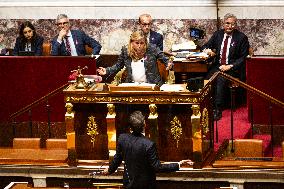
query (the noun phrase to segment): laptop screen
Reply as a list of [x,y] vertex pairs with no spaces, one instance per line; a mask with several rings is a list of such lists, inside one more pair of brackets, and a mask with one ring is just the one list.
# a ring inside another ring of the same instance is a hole
[[194,28],[190,28],[189,35],[190,33],[190,37],[197,39],[203,39],[204,37],[204,31],[200,29]]

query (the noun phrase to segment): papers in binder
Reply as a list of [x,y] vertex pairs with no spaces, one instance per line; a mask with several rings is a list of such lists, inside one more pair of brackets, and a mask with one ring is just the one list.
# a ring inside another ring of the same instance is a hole
[[163,91],[182,91],[185,89],[180,85],[176,85],[178,84],[173,85],[167,84],[165,84],[161,86],[160,90]]

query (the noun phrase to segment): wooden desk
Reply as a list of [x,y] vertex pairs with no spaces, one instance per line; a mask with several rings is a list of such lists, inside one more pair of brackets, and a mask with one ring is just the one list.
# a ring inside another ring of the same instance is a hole
[[278,169],[283,169],[284,167],[284,159],[280,158],[270,158],[273,160],[269,161],[265,160],[265,158],[264,157],[262,162],[262,160],[254,160],[252,157],[251,160],[236,160],[236,158],[223,158],[225,159],[215,161],[213,164],[213,167],[218,168],[232,167],[241,168],[268,168],[273,169],[271,168]]
[[[28,183],[11,182],[5,189],[66,189],[67,187],[35,187],[29,186]],[[93,183],[93,187],[87,187],[90,188],[99,189],[103,188],[108,189],[116,188],[118,189],[123,188],[123,185],[120,183]],[[75,188],[71,187],[70,189],[87,189],[85,188]],[[67,188],[69,189],[69,187]]]
[[[78,90],[72,84],[64,90],[66,106],[68,107],[65,117],[67,140],[75,146],[69,146],[70,153],[73,148],[73,157],[80,159],[92,159],[101,160],[108,159],[111,150],[115,150],[116,144],[116,139],[121,133],[128,132],[127,122],[129,114],[134,110],[138,110],[142,111],[146,118],[146,135],[156,142],[158,147],[159,156],[162,161],[178,161],[182,159],[192,159],[196,162],[203,162],[208,154],[213,150],[213,139],[211,130],[212,116],[212,103],[210,103],[210,98],[212,94],[211,86],[205,86],[202,91],[197,93],[189,92],[184,88],[180,91],[171,92],[167,91],[103,91],[103,84],[100,84],[87,90]],[[177,131],[177,134],[172,131]]]
[[65,164],[67,161],[67,157],[68,153],[67,150],[63,150],[55,149],[57,150],[37,149],[25,149],[5,148],[0,148],[0,164],[23,164],[44,165],[54,165]]
[[203,74],[208,72],[208,63],[205,62],[207,61],[202,60],[192,61],[186,60],[182,60],[184,61],[174,61],[174,70],[176,78],[176,83],[186,83],[189,78],[196,76],[196,75],[193,74],[201,74],[201,76],[203,76],[205,75]]

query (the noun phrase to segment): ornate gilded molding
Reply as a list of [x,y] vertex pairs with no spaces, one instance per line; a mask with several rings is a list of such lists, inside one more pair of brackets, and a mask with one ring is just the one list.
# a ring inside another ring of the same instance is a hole
[[73,107],[72,103],[66,103],[65,105],[66,111],[65,115],[65,119],[73,119],[74,118],[74,114]]
[[90,97],[84,96],[75,95],[73,96],[69,96],[65,98],[66,103],[67,102],[78,103],[87,103],[104,102],[117,103],[121,102],[126,103],[137,103],[154,104],[158,104],[177,103],[198,103],[199,99],[195,97],[191,97],[181,96],[177,97],[169,96],[158,97],[160,96],[152,97],[147,96],[133,97],[128,96],[120,97],[106,97],[88,96]]
[[211,86],[212,85],[208,86],[204,89],[203,88],[203,92],[202,92],[200,97],[199,98],[200,103],[202,101],[207,97],[208,97],[208,93],[209,94],[211,90]]
[[115,118],[116,117],[115,106],[114,104],[107,104],[108,111],[106,119],[107,118]]
[[89,120],[87,124],[87,136],[88,134],[91,138],[91,141],[93,145],[94,148],[94,146],[95,140],[97,135],[99,134],[98,130],[98,126],[95,120],[95,117],[93,116],[89,116],[88,118]]
[[156,119],[158,116],[157,110],[157,106],[154,104],[149,104],[149,109],[150,111],[148,119]]
[[209,131],[209,117],[207,108],[204,108],[202,112],[201,124],[203,132],[203,135],[206,135]]
[[174,71],[169,70],[168,78],[166,79],[168,79],[167,83],[170,84],[175,84],[175,78]]
[[202,153],[203,147],[202,135],[201,124],[201,119],[200,106],[198,105],[192,105],[191,109],[192,109],[191,121],[192,131],[192,148],[194,153]]
[[191,117],[192,127],[193,138],[199,138],[200,140],[201,136],[200,120],[201,115],[200,110],[200,106],[198,105],[192,105],[191,109],[192,109],[193,112]]
[[176,146],[178,149],[178,144],[181,136],[182,134],[182,128],[180,120],[177,117],[176,115],[170,123],[171,123],[171,129],[170,127],[171,133],[173,137],[176,142]]

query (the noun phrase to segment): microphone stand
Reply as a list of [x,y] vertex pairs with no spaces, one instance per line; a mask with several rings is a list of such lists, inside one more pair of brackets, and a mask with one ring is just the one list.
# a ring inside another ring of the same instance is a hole
[[97,171],[92,171],[94,172],[89,173],[89,177],[90,175],[91,177],[88,181],[89,184],[88,183],[88,188],[86,189],[89,189],[89,185],[93,185],[92,184],[91,181],[94,179],[97,174],[101,174],[102,172],[101,168],[104,167],[102,166],[106,164],[104,162],[99,168]]

